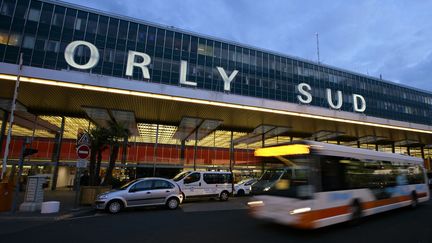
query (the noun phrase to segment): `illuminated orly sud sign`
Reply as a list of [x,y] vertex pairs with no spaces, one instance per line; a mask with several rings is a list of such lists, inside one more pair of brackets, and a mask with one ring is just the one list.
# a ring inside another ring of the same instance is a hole
[[[100,58],[99,51],[94,44],[84,41],[74,41],[67,45],[64,55],[66,62],[71,66],[78,69],[90,69],[96,66]],[[151,62],[151,57],[145,53],[134,51],[128,51],[128,55],[126,69],[126,76],[133,76],[133,68],[140,68],[145,79],[150,79],[150,76],[148,66]],[[300,83],[296,88],[300,94],[297,97],[298,101],[304,104],[308,104],[312,102],[312,96],[310,92],[312,89],[310,85],[306,83]],[[86,64],[79,64],[75,62],[74,57],[76,49],[80,46],[86,46],[90,51],[90,57]],[[228,76],[225,70],[221,67],[216,67],[224,83],[224,91],[230,91],[231,83],[235,78],[239,70],[235,70]],[[179,83],[182,84],[192,86],[197,86],[197,82],[189,81],[186,79],[188,61],[180,60],[180,66]],[[326,93],[327,101],[330,107],[334,109],[341,109],[343,102],[343,96],[341,91],[337,90],[337,102],[335,105],[332,98],[332,90],[327,88]],[[353,106],[353,110],[357,112],[364,112],[366,109],[366,102],[363,96],[356,94],[352,94]],[[142,62],[137,62],[136,57],[142,57]]]

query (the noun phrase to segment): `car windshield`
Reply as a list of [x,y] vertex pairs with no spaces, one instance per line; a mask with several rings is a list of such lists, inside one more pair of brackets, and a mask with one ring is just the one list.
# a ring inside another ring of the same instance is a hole
[[136,180],[133,180],[125,184],[118,188],[120,190],[124,190],[128,188],[129,186],[137,181],[138,181],[138,179],[134,179]]
[[177,182],[178,181],[182,180],[189,172],[182,172],[178,174],[172,179]]
[[237,184],[245,184],[250,181],[255,179],[247,178],[249,179],[244,179],[238,182]]

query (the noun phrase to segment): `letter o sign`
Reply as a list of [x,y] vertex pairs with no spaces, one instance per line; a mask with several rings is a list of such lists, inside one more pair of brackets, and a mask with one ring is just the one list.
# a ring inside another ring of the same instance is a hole
[[[99,52],[95,45],[85,41],[74,41],[72,42],[66,46],[64,55],[65,59],[66,62],[71,66],[78,69],[90,69],[97,65],[97,64],[99,60]],[[78,47],[82,45],[88,47],[90,50],[90,58],[87,63],[82,65],[75,62],[74,57],[77,46]]]

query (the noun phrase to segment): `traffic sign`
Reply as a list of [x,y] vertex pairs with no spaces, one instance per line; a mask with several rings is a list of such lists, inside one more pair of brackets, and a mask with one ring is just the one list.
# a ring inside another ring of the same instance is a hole
[[91,140],[89,134],[87,133],[79,133],[78,135],[77,144],[78,146],[83,145],[90,145]]
[[89,161],[80,159],[78,160],[77,161],[76,167],[79,168],[86,168],[88,163],[88,162]]
[[77,156],[81,159],[87,159],[89,157],[90,153],[90,147],[87,145],[82,145],[77,148]]

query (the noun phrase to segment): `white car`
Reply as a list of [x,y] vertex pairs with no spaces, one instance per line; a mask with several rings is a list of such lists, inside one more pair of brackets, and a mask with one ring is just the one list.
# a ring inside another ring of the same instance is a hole
[[249,179],[245,179],[239,182],[234,185],[234,194],[238,196],[249,195],[251,191],[251,185],[257,181],[257,179],[253,178],[247,178]]

